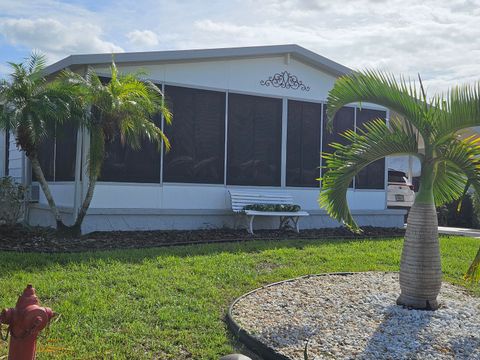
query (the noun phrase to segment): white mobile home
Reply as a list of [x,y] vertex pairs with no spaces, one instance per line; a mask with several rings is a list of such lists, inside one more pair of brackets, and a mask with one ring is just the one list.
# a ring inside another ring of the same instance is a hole
[[[321,151],[330,151],[329,143],[342,140],[338,133],[343,130],[361,128],[363,123],[373,118],[389,118],[388,110],[373,105],[347,106],[338,113],[332,133],[325,129],[325,100],[337,77],[352,70],[297,45],[237,48],[127,53],[115,54],[114,59],[121,72],[145,70],[147,77],[163,89],[173,114],[173,124],[167,127],[160,118],[153,120],[164,129],[172,144],[172,150],[159,152],[147,141],[140,151],[133,151],[116,140],[108,144],[106,158],[90,209],[83,225],[83,232],[99,230],[177,229],[233,227],[234,221],[228,189],[240,189],[288,193],[310,216],[301,221],[301,228],[315,228],[339,226],[316,204],[320,185],[317,180],[321,175]],[[89,138],[86,132],[67,128],[42,145],[42,164],[54,196],[67,220],[77,211],[87,187],[85,172]],[[355,217],[361,225],[390,226],[403,226],[403,211],[386,209],[386,162],[382,160],[368,166],[354,180],[348,193],[349,204]],[[0,135],[0,171],[28,184],[32,180],[28,162],[16,148],[14,135]],[[72,55],[48,67],[47,72],[52,76],[66,67],[81,74],[90,66],[100,75],[108,77],[112,54]],[[31,224],[50,225],[53,220],[40,189],[39,202],[32,205],[28,216]],[[278,219],[263,219],[255,224],[257,228],[278,227]],[[33,180],[32,189],[38,189]]]

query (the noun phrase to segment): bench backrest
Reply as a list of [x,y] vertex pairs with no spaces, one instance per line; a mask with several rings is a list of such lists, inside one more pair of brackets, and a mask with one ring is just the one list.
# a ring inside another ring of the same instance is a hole
[[257,191],[229,190],[231,201],[232,210],[235,212],[241,212],[246,205],[261,204],[293,204],[293,199],[291,195],[287,193],[282,192],[268,191]]

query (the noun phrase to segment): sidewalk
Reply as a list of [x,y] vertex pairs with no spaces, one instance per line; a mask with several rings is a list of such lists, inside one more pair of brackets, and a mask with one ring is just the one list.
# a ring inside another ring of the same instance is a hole
[[439,234],[443,234],[461,236],[465,236],[477,238],[480,238],[480,229],[457,228],[453,227],[447,227],[439,226],[438,229]]

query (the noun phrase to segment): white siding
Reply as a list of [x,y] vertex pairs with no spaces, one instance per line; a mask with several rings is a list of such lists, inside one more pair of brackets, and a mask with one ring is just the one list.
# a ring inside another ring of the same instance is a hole
[[[335,82],[335,77],[304,64],[294,59],[290,60],[289,64],[285,64],[285,57],[278,57],[200,62],[189,62],[169,64],[134,66],[126,66],[118,65],[121,71],[128,72],[143,69],[148,73],[147,77],[157,82],[221,90],[228,90],[234,92],[243,92],[270,96],[300,98],[310,100],[322,101],[326,100],[328,92]],[[288,71],[311,89],[307,91],[260,85],[260,81],[267,79],[275,74]],[[109,75],[109,67],[98,67],[97,71],[102,74]]]

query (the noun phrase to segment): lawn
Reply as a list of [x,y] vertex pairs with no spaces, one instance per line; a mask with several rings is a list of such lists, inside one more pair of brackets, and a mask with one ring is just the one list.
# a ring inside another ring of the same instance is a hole
[[[44,305],[51,307],[62,316],[50,327],[48,337],[40,337],[38,359],[218,359],[220,355],[230,353],[237,344],[226,328],[224,316],[230,302],[241,294],[267,283],[311,273],[350,271],[398,271],[402,239],[383,239],[379,240],[334,241],[310,240],[257,241],[238,243],[72,254],[28,254],[0,252],[0,306],[12,306],[27,283],[32,283]],[[480,245],[480,240],[460,237],[443,237],[440,242],[445,280],[464,285],[462,276]],[[480,295],[480,286],[469,287],[476,295]],[[0,358],[7,353],[4,342],[0,349]]]

